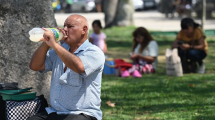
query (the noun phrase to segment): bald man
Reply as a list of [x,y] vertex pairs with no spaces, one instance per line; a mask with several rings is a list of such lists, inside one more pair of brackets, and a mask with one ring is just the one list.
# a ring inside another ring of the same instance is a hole
[[[48,30],[44,28],[45,32],[41,41],[43,41],[42,45],[38,48],[32,57],[30,64],[30,69],[43,73],[48,71],[52,71],[52,74],[50,90],[50,107],[46,108],[43,113],[40,113],[28,119],[29,120],[102,120],[102,112],[100,109],[100,103],[101,85],[102,73],[105,60],[104,53],[97,47],[91,44],[88,40],[88,23],[85,17],[78,15],[71,15],[65,21],[63,30],[59,29],[66,35],[63,38],[64,42],[61,46],[56,42],[53,33]],[[48,50],[51,46],[52,50]]]

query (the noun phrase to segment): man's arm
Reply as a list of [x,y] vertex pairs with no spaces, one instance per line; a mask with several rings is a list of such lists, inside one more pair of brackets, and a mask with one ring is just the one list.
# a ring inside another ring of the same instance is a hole
[[49,49],[49,47],[44,41],[43,44],[37,49],[33,55],[29,66],[30,68],[31,69],[35,71],[41,71],[45,69],[45,64],[46,54]]
[[53,48],[56,53],[60,58],[65,65],[67,67],[68,67],[75,72],[80,74],[85,72],[85,70],[82,62],[80,58],[68,51],[60,45],[57,43],[56,43],[54,35],[52,32],[44,28],[43,29],[45,32],[42,39],[40,40],[43,41],[49,46]]
[[75,72],[80,74],[85,72],[85,70],[82,62],[80,58],[73,54],[68,51],[58,44],[57,43],[53,45],[53,48],[54,50],[66,66],[68,67]]

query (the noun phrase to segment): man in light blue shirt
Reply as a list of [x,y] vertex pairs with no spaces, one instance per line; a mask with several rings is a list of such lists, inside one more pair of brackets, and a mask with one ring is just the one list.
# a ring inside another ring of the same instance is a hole
[[[33,56],[29,67],[33,70],[42,72],[52,71],[51,85],[50,90],[50,103],[51,107],[48,107],[44,113],[40,113],[27,120],[94,120],[102,120],[102,112],[100,109],[100,105],[101,101],[100,97],[101,91],[101,85],[102,73],[105,60],[104,53],[97,47],[91,44],[88,40],[88,25],[87,20],[83,16],[77,15],[71,15],[65,21],[63,30],[59,29],[63,32],[65,36],[63,37],[64,43],[60,45],[56,43],[54,35],[52,32],[44,28],[45,32],[41,41],[43,41],[42,45],[37,49]],[[49,50],[50,46],[54,49]]]

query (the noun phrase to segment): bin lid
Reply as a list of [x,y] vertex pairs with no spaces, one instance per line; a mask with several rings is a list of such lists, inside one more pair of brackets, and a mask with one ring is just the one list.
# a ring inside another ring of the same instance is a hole
[[0,94],[2,95],[2,99],[5,100],[10,100],[19,101],[28,100],[35,99],[36,95],[36,92],[23,92],[19,94],[13,94],[15,95],[9,94]]
[[29,90],[33,88],[31,87],[29,88],[22,89],[14,90],[0,90],[0,93],[5,94],[12,95],[17,94],[28,91]]

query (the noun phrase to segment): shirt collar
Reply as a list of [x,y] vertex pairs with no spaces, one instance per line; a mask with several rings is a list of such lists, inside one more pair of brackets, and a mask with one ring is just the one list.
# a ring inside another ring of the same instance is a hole
[[79,47],[74,53],[75,54],[79,53],[80,51],[84,51],[90,44],[89,40],[88,39],[80,46]]

